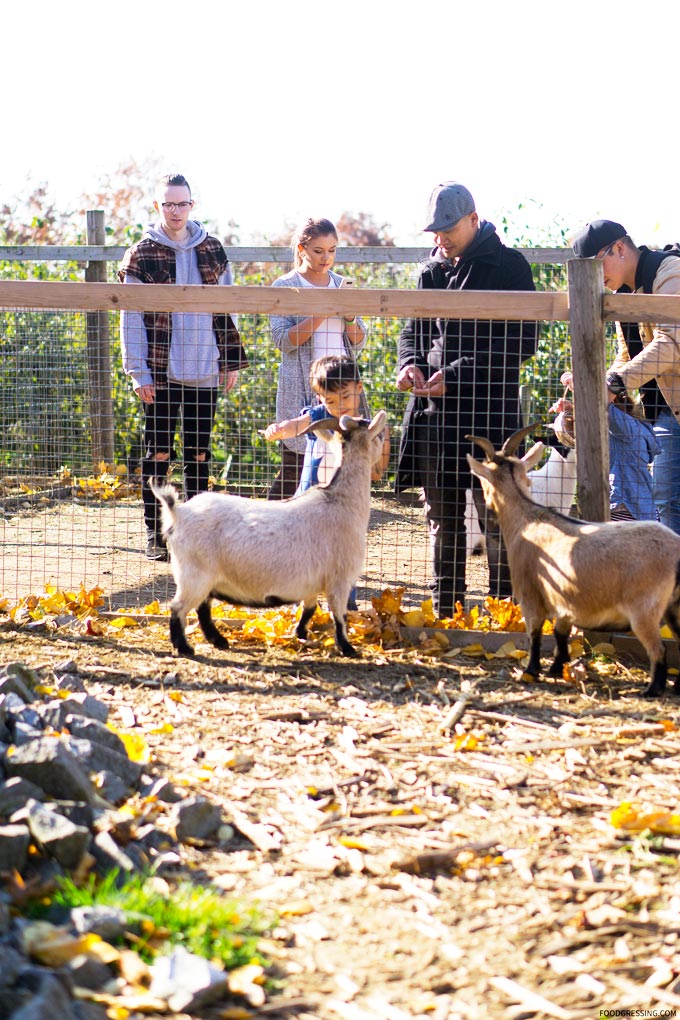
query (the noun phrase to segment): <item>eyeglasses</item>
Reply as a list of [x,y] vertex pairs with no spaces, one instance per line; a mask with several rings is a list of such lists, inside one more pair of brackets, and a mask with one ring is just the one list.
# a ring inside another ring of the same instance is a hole
[[612,254],[614,246],[617,242],[615,241],[606,249],[602,255],[596,255],[592,257],[596,260],[604,261],[604,259]]
[[180,202],[163,202],[161,206],[163,210],[170,211],[174,209],[181,211],[184,211],[192,207],[194,201],[184,201]]

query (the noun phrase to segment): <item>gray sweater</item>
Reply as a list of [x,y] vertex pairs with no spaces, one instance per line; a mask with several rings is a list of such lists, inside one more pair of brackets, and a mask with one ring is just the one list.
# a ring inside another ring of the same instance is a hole
[[[219,354],[213,328],[212,313],[172,313],[168,374],[170,381],[198,387],[217,387],[219,383],[218,358]],[[133,388],[154,384],[147,362],[148,343],[142,312],[122,311],[121,342],[124,371],[132,378]],[[172,240],[156,225],[149,225],[144,235],[175,251],[177,284],[202,284],[194,249],[206,236],[206,229],[197,221],[188,221],[189,238],[181,244]],[[220,284],[228,285],[232,284],[231,267],[220,278]],[[128,273],[124,283],[137,284],[142,282]]]
[[[288,331],[309,316],[272,316],[270,320],[272,337],[281,354],[276,405],[276,420],[280,421],[296,418],[304,407],[319,403],[318,398],[312,393],[309,381],[310,368],[313,361],[313,344],[311,340],[299,346],[293,346],[288,336]],[[356,322],[364,331],[363,339],[354,346],[345,333],[342,340],[348,356],[354,358],[365,346],[367,338],[365,323],[358,317]],[[303,287],[304,283],[297,270],[293,270],[273,282],[273,287]],[[286,446],[299,453],[304,453],[307,439],[303,436],[284,440]],[[332,279],[338,287],[343,277],[329,270]],[[363,413],[368,416],[368,404],[362,395]]]

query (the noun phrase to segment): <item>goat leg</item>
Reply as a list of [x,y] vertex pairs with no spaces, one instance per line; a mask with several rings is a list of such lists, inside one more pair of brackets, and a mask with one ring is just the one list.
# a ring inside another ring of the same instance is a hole
[[652,698],[661,696],[665,690],[667,677],[667,670],[665,648],[663,657],[652,664],[651,681],[647,687],[642,691],[641,696],[645,698]]
[[555,623],[554,634],[556,644],[555,649],[555,655],[549,671],[550,677],[563,677],[563,666],[570,662],[570,656],[568,644],[568,639],[571,629],[571,624],[566,631],[561,630],[558,622]]
[[348,657],[358,657],[358,653],[348,640],[346,631],[347,615],[342,616],[333,614],[335,625],[335,637],[336,645],[341,653]]
[[211,604],[208,598],[197,607],[197,614],[199,623],[202,631],[206,639],[216,648],[221,650],[225,650],[229,648],[229,643],[227,639],[217,628],[211,616]]
[[308,625],[318,605],[316,600],[310,605],[304,604],[301,615],[295,630],[296,637],[300,640],[304,640],[307,638],[308,630]]
[[194,649],[186,640],[184,624],[184,619],[177,609],[173,608],[171,611],[170,624],[170,631],[171,643],[179,655],[191,657],[194,655]]
[[540,661],[542,630],[544,621],[542,620],[530,630],[530,657],[529,662],[525,670],[525,673],[537,679],[541,670]]

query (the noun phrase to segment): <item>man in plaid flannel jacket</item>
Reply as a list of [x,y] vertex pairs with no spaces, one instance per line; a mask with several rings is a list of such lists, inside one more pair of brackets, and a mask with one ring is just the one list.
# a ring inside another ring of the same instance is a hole
[[[124,367],[143,406],[145,452],[142,461],[142,492],[147,533],[147,558],[157,560],[168,560],[161,534],[158,504],[147,484],[150,477],[166,478],[171,461],[175,458],[174,436],[181,411],[185,493],[186,499],[207,489],[210,472],[210,441],[220,386],[227,392],[236,384],[239,370],[248,364],[237,329],[231,316],[221,313],[124,311],[121,318],[121,340]],[[180,173],[163,177],[153,204],[161,220],[148,228],[141,240],[126,251],[118,276],[122,283],[231,285],[232,277],[227,257],[219,240],[207,234],[203,225],[188,218],[194,204],[188,182]]]

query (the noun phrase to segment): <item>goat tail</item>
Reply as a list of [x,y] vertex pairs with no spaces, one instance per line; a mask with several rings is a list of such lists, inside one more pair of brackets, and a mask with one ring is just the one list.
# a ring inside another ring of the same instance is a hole
[[664,617],[665,622],[669,625],[676,638],[680,641],[680,559],[676,565],[675,580],[675,585],[665,612]]
[[157,484],[154,478],[150,478],[148,483],[156,498],[162,504],[162,508],[167,511],[168,516],[172,522],[176,516],[176,509],[178,504],[177,491],[172,485],[165,485],[161,486]]

